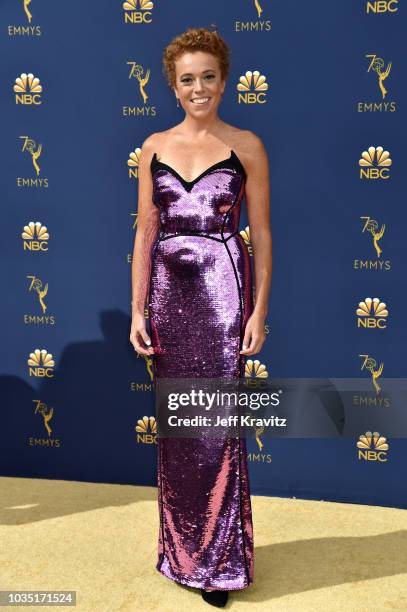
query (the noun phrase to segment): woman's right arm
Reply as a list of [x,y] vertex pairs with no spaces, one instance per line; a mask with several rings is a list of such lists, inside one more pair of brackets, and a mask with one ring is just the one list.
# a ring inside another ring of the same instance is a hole
[[148,297],[151,272],[151,251],[159,229],[160,224],[159,209],[152,202],[152,179],[150,169],[151,158],[154,152],[155,139],[153,134],[143,142],[138,170],[138,211],[132,262],[132,320],[130,336],[130,341],[137,352],[144,355],[154,354],[154,350],[151,346],[151,340],[146,329],[145,308]]

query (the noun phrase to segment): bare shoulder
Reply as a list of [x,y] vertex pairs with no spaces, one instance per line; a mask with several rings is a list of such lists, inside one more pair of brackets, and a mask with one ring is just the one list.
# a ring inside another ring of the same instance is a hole
[[250,130],[244,130],[240,129],[236,131],[235,138],[235,149],[238,156],[248,173],[254,167],[259,168],[267,166],[268,158],[265,146],[261,138],[257,134]]
[[250,158],[254,156],[261,155],[266,155],[266,150],[264,144],[262,140],[257,134],[250,130],[238,130],[237,135],[236,142],[236,146],[241,153],[243,157]]
[[148,162],[150,162],[154,153],[158,153],[163,144],[168,136],[168,130],[160,132],[155,132],[151,134],[143,141],[141,149],[142,155]]

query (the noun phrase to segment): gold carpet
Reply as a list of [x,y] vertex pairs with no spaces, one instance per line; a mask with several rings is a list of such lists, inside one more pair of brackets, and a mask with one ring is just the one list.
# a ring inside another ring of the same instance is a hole
[[[176,584],[155,570],[158,532],[157,488],[18,478],[0,478],[1,519],[0,530],[0,590],[76,590],[77,606],[62,609],[93,612],[134,611],[208,611],[217,609],[203,601],[198,590]],[[407,514],[405,510],[349,504],[252,496],[255,550],[255,583],[247,589],[231,592],[226,609],[286,612],[365,612],[392,610],[407,610]],[[49,606],[34,606],[33,610],[50,610]],[[0,609],[28,610],[21,606]]]

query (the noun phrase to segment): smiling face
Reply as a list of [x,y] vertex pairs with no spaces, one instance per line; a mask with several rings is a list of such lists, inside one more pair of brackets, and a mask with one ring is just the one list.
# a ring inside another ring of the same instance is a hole
[[225,83],[222,79],[218,58],[212,54],[200,51],[194,52],[184,52],[175,62],[176,76],[176,80],[174,88],[175,93],[185,111],[195,117],[205,117],[210,114],[215,113],[220,102],[225,88]]

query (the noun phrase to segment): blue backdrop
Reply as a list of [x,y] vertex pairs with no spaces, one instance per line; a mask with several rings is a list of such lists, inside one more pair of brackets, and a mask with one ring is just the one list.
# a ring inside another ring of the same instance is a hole
[[[371,378],[371,390],[352,399],[354,411],[373,405],[385,411],[388,404],[385,385],[378,394],[373,383],[376,375],[397,378],[405,377],[405,222],[406,149],[403,136],[405,92],[405,15],[396,0],[373,2],[347,0],[339,3],[266,0],[143,2],[60,3],[2,1],[1,6],[1,189],[3,209],[2,273],[1,466],[1,475],[155,485],[156,448],[151,365],[130,346],[131,256],[137,219],[137,149],[151,132],[163,130],[180,121],[183,115],[162,75],[162,51],[173,36],[192,26],[216,26],[231,48],[232,69],[219,114],[227,122],[259,134],[268,150],[270,164],[273,274],[266,345],[256,357],[271,377]],[[367,432],[378,431],[367,410],[365,423],[357,436],[320,439],[251,439],[248,446],[252,493],[407,507],[405,471],[406,445],[403,437],[389,437],[380,418],[380,445]],[[359,317],[355,309],[370,296],[386,304],[383,314],[368,303]],[[266,91],[256,90],[250,72],[265,77]],[[248,363],[248,376],[256,378],[255,371]],[[248,228],[244,209],[241,230]],[[139,82],[148,76],[143,90]]]

